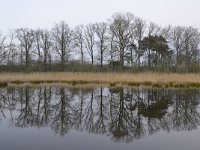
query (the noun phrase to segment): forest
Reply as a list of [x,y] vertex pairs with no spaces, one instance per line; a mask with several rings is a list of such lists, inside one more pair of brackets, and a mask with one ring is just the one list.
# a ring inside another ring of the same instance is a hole
[[182,26],[170,26],[162,27],[157,24],[152,22],[148,22],[141,18],[135,16],[131,13],[115,13],[106,22],[90,23],[87,25],[78,25],[72,28],[64,21],[56,24],[50,29],[38,29],[22,28],[14,29],[5,35],[1,33],[0,36],[0,72],[58,72],[63,71],[84,72],[97,72],[114,71],[141,72],[145,71],[160,72],[171,72],[186,73],[191,72],[193,73],[200,72],[200,34],[198,28],[190,26],[186,27]]

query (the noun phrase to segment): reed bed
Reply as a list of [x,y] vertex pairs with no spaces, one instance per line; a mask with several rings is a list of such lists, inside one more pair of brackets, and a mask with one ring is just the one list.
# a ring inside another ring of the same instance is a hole
[[200,74],[184,74],[168,73],[170,74],[164,73],[153,73],[149,72],[143,73],[92,73],[74,72],[76,73],[70,72],[60,72],[56,73],[32,73],[28,74],[22,73],[4,73],[0,74],[0,82],[2,83],[19,84],[28,83],[33,84],[54,83],[63,83],[75,85],[84,84],[107,84],[111,86],[122,85],[134,86],[138,86],[143,85],[143,86],[162,87],[200,87]]

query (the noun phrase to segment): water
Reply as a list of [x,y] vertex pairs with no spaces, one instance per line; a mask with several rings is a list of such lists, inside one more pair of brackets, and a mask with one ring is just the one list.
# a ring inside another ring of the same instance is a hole
[[153,150],[157,149],[162,150],[167,150],[171,149],[178,150],[199,150],[200,144],[200,89],[153,89],[133,88],[108,88],[104,87],[88,88],[36,87],[14,87],[12,88],[4,88],[0,89],[0,149],[5,150],[34,150],[38,149],[47,150],[87,150],[91,149],[100,150],[130,150],[134,149],[141,150]]

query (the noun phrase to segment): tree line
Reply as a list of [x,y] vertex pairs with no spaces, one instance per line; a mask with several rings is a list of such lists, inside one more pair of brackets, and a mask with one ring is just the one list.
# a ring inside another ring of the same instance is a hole
[[115,13],[107,22],[92,23],[85,25],[79,25],[73,28],[63,21],[57,24],[55,24],[51,30],[43,29],[38,29],[20,28],[12,31],[9,36],[7,36],[0,34],[0,62],[2,70],[12,71],[16,68],[20,69],[31,70],[34,68],[40,68],[40,71],[66,71],[78,67],[77,71],[79,71],[83,68],[87,70],[89,68],[93,69],[98,67],[100,71],[107,70],[136,70],[141,71],[146,70],[153,71],[176,72],[196,72],[200,71],[199,59],[200,55],[199,42],[200,44],[200,34],[197,28],[193,27],[173,26],[162,27],[152,22],[147,22],[140,18],[135,16],[131,13]]

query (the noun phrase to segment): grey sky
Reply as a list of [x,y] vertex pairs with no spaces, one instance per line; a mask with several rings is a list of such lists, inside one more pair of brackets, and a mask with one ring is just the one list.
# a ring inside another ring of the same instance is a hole
[[200,29],[200,18],[199,14],[200,6],[200,0],[0,0],[0,31],[6,32],[10,29],[13,29],[21,27],[40,28],[51,28],[53,24],[58,22],[62,20],[66,21],[72,27],[79,24],[86,24],[90,22],[106,21],[113,13],[118,12],[131,12],[137,16],[142,18],[148,21],[152,21],[159,24],[159,25],[166,26],[170,24],[173,25],[194,26]]

